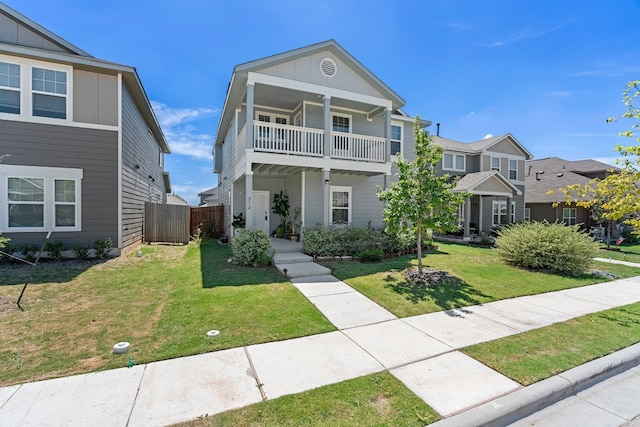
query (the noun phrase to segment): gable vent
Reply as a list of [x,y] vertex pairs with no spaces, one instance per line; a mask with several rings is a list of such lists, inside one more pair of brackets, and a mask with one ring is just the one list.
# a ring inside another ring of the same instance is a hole
[[322,59],[320,64],[321,70],[323,74],[324,75],[328,77],[333,77],[336,73],[337,68],[336,67],[336,63],[330,58],[325,58],[323,59]]

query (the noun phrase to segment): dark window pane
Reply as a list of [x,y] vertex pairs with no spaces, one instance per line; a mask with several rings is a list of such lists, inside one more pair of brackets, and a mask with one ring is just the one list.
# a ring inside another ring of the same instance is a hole
[[9,227],[43,227],[44,207],[42,204],[9,204]]
[[343,224],[347,224],[348,222],[348,209],[333,209],[332,216],[332,222],[334,223]]
[[55,205],[55,227],[71,227],[75,226],[75,205]]
[[44,180],[39,178],[20,178],[8,177],[8,200],[15,202],[40,202],[44,201]]
[[0,112],[5,113],[20,114],[20,92],[11,90],[4,90],[0,89]]
[[35,116],[66,119],[66,98],[62,97],[39,94],[33,94],[33,115]]
[[55,180],[55,202],[75,202],[75,180]]
[[398,141],[391,141],[391,155],[394,155],[400,153],[401,149],[401,143]]

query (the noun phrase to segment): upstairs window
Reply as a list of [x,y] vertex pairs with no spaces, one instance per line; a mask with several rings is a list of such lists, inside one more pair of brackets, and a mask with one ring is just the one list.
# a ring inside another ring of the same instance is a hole
[[465,156],[456,154],[448,153],[444,153],[443,158],[443,169],[446,170],[460,171],[464,172],[466,170],[465,163]]
[[398,124],[393,124],[392,122],[390,132],[390,152],[391,156],[401,154],[402,148],[402,125]]
[[33,114],[35,116],[62,119],[66,119],[67,115],[67,73],[64,71],[60,71],[36,67],[32,67],[32,92]]
[[20,90],[21,86],[20,77],[20,65],[4,62],[0,62],[0,113],[20,114]]
[[350,117],[341,115],[333,115],[332,119],[333,131],[339,132],[350,133]]
[[517,180],[518,178],[518,161],[516,160],[511,160],[510,158],[509,163],[509,179],[512,180]]
[[501,159],[498,157],[491,157],[491,170],[500,171],[500,165]]

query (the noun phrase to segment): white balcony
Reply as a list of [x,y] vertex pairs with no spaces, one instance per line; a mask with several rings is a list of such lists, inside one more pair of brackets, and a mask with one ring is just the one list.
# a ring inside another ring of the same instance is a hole
[[[257,121],[253,121],[254,135],[253,150],[259,152],[266,152],[291,155],[296,155],[316,157],[324,157],[324,129],[319,129],[279,124]],[[333,158],[357,161],[381,163],[386,163],[386,138],[336,132],[332,132],[329,156]],[[243,128],[237,140],[242,143],[246,138],[246,128]],[[250,148],[252,144],[247,144]]]

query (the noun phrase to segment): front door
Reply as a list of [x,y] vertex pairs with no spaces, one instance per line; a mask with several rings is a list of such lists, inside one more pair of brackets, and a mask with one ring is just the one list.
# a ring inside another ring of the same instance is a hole
[[269,207],[270,191],[261,191],[255,190],[252,194],[253,227],[263,231],[269,235],[270,234],[269,227],[269,214],[270,210]]

